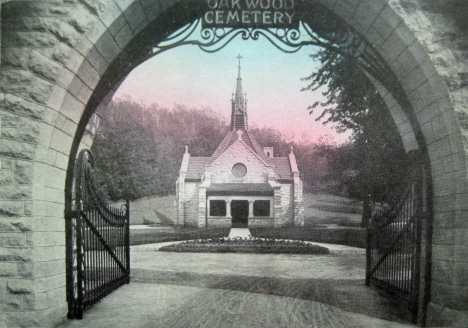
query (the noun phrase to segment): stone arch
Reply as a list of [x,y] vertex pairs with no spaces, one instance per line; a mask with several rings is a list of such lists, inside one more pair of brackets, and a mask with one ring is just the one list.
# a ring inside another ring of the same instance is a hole
[[[2,118],[2,134],[0,143],[2,196],[0,203],[0,231],[3,241],[0,256],[2,290],[5,313],[1,319],[9,326],[51,326],[66,315],[65,284],[65,244],[63,215],[66,201],[64,191],[70,154],[75,154],[81,145],[91,145],[93,132],[99,120],[99,111],[105,109],[115,89],[130,70],[146,58],[150,47],[184,24],[199,17],[201,8],[196,1],[84,1],[79,2],[7,1],[2,6],[2,65],[0,71],[0,114]],[[355,30],[379,53],[395,76],[402,91],[403,100],[385,91],[387,105],[415,118],[411,126],[404,115],[393,116],[404,141],[413,132],[415,137],[423,140],[429,156],[433,186],[433,210],[432,261],[425,261],[432,268],[430,301],[427,313],[429,325],[460,325],[468,321],[468,284],[465,278],[468,273],[466,254],[468,248],[467,191],[468,185],[466,156],[468,127],[466,123],[468,48],[465,37],[450,12],[434,4],[425,4],[418,0],[375,0],[353,1],[317,1]]]

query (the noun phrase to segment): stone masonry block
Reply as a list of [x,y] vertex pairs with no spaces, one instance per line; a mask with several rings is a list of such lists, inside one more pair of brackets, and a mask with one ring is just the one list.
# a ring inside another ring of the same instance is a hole
[[385,39],[389,36],[396,27],[402,22],[402,18],[394,12],[393,8],[389,6],[385,6],[380,12],[379,17],[375,21],[374,26],[379,34]]
[[34,275],[35,262],[31,261],[26,261],[28,262],[18,262],[17,265],[17,275],[18,277],[29,278],[34,278],[35,274]]
[[402,74],[397,74],[397,78],[402,79],[408,73],[418,66],[418,62],[416,58],[414,56],[412,50],[411,52],[409,48],[406,48],[399,56],[396,61],[401,65],[402,69]]
[[51,47],[55,46],[58,42],[57,38],[48,32],[37,31],[33,32],[17,32],[19,31],[13,33],[9,32],[5,32],[4,36],[5,44],[9,47],[31,47],[36,48],[47,47]]
[[29,97],[33,100],[43,105],[48,105],[49,98],[50,98],[53,92],[54,86],[55,85],[45,80],[40,78],[36,78],[33,82],[31,86],[31,91],[30,89]]
[[44,116],[44,112],[45,108],[42,106],[30,101],[12,94],[0,94],[0,109],[33,118],[33,119],[37,119],[41,120]]
[[28,159],[26,160],[34,159],[35,150],[33,145],[12,140],[4,139],[0,144],[0,156],[4,156],[13,158],[22,159]]
[[32,189],[28,186],[4,186],[4,187],[0,189],[0,199],[5,200],[23,200],[32,199]]
[[23,308],[22,303],[23,299],[22,295],[16,295],[8,293],[5,293],[4,300],[0,305],[0,311],[3,312],[17,312],[22,310]]
[[55,62],[36,51],[31,51],[29,54],[30,57],[29,62],[29,67],[33,72],[37,74],[41,77],[47,79],[51,81],[55,81],[60,73],[60,66]]
[[122,11],[121,10],[117,5],[117,4],[112,1],[105,2],[105,6],[102,6],[98,8],[97,7],[98,15],[106,27],[110,27],[118,17],[122,15]]
[[72,137],[74,137],[76,130],[78,124],[75,122],[69,119],[66,119],[63,126],[62,131],[68,135]]
[[94,89],[100,78],[100,76],[98,72],[94,69],[88,61],[83,61],[83,62],[79,69],[78,70],[77,75],[89,88]]
[[78,76],[74,76],[72,80],[67,89],[68,92],[72,95],[77,98],[80,91],[84,83],[82,81]]
[[126,25],[122,27],[122,28],[117,34],[115,37],[115,39],[119,47],[123,49],[126,45],[130,42],[134,35],[132,31],[128,25]]
[[27,246],[26,243],[26,234],[22,232],[7,232],[9,233],[4,233],[0,234],[1,237],[0,242],[0,247],[22,247]]
[[0,157],[1,161],[2,161],[2,165],[1,166],[0,171],[11,170],[13,169],[14,164],[14,160],[12,159],[5,158]]
[[159,16],[161,12],[161,2],[143,1],[141,3],[144,12],[149,21],[150,21]]
[[400,34],[402,29],[396,29],[390,34],[382,46],[380,52],[384,59],[389,63],[391,63],[406,49],[407,45]]
[[[401,82],[402,87],[409,93],[416,89],[420,86],[425,82],[427,81],[427,78],[421,68],[418,66],[405,77]],[[421,98],[424,100],[424,97]]]
[[[100,56],[96,61],[93,65],[92,63],[92,65],[101,76],[104,75],[104,74],[107,69],[109,65],[108,61],[102,56]],[[120,44],[119,45],[120,47]]]
[[378,15],[381,10],[376,8],[370,7],[368,2],[366,1],[361,1],[361,3],[356,10],[353,18],[354,18],[356,22],[360,25],[364,33],[366,33],[372,26]]
[[116,3],[122,12],[123,12],[135,1],[133,0],[120,0],[122,1],[117,1]]
[[16,263],[12,263],[2,262],[0,264],[0,277],[12,277],[16,276]]
[[35,231],[32,238],[33,244],[36,246],[65,246],[65,240],[64,236],[63,231],[53,231],[49,232]]
[[[0,187],[7,185],[9,185],[13,183],[13,171],[1,170],[0,171]],[[3,165],[3,162],[2,163]]]
[[73,8],[73,14],[66,19],[67,23],[71,25],[76,31],[80,33],[84,33],[90,29],[96,21],[96,17],[94,15],[90,15],[89,11],[83,5],[78,5]]
[[121,15],[117,17],[108,28],[109,32],[114,36],[123,28],[123,26],[127,25],[127,23],[124,15]]
[[54,327],[61,323],[66,316],[67,312],[67,304],[64,302],[57,306],[51,307],[47,309],[41,310],[40,312],[35,310],[31,311],[11,312],[5,315],[7,327]]
[[56,218],[61,217],[63,216],[64,206],[63,204],[43,201],[34,200],[33,207],[33,211],[34,215],[42,217],[51,217]]
[[2,53],[1,63],[3,68],[14,68],[19,69],[23,68],[23,69],[27,68],[29,58],[28,56],[24,56],[24,50],[20,48],[11,48],[7,50],[4,50]]
[[[56,161],[56,157],[57,151],[41,145],[39,145],[36,150],[36,165],[38,164],[37,163],[51,165],[49,166],[53,166]],[[38,183],[42,183],[42,181],[38,181]]]
[[65,133],[57,129],[56,128],[53,132],[51,143],[50,147],[55,150],[64,154],[68,154],[70,151],[71,146],[73,139],[72,137]]
[[36,293],[35,296],[35,301],[36,307],[34,308],[38,310],[43,309],[47,309],[64,303],[65,302],[64,297],[65,299],[65,292],[64,288],[55,288],[57,289],[50,290],[40,293]]
[[403,16],[404,17],[409,15],[413,13],[419,8],[419,4],[417,0],[390,0],[388,4],[399,16]]
[[19,125],[18,130],[16,137],[17,140],[23,141],[31,143],[37,143],[39,138],[40,130],[39,126],[40,124],[39,122],[31,120],[26,118],[22,118]]
[[75,97],[69,93],[66,93],[65,97],[64,98],[62,107],[65,109],[60,112],[64,115],[71,120],[77,123],[78,123],[84,110],[84,104],[82,103]]
[[356,0],[349,0],[347,1],[338,1],[335,6],[333,10],[333,12],[342,18],[346,21],[348,18],[352,18],[357,10],[359,5],[362,1]]
[[[42,262],[35,262],[34,265],[34,273],[36,277],[42,277],[51,276],[57,274],[65,274],[66,270],[65,263],[66,262],[61,259],[57,259],[59,260],[46,261]],[[63,231],[62,234],[64,236]]]
[[467,311],[468,297],[468,286],[462,286],[452,285],[444,283],[433,281],[431,285],[431,301],[437,304],[447,307],[451,309],[462,311]]
[[54,275],[35,279],[36,284],[35,291],[40,292],[46,292],[48,291],[57,289],[61,287],[64,287],[65,285],[66,280],[65,273],[60,273]]
[[22,218],[0,217],[0,232],[14,232],[18,231],[23,232],[29,232],[33,229],[31,220],[28,218]]
[[82,49],[81,45],[78,45],[76,50],[63,43],[59,43],[54,49],[54,51],[51,56],[53,60],[54,60],[68,68],[69,70],[74,72],[79,66],[84,59],[83,55],[77,52]]
[[35,247],[35,260],[40,261],[65,260],[65,247],[63,246],[57,246],[55,247],[49,246],[45,247]]
[[406,23],[413,32],[414,33],[419,34],[427,31],[431,29],[432,25],[431,21],[428,18],[421,10],[417,10],[412,13],[412,14],[405,17],[405,21]]
[[[434,244],[432,248],[433,259],[441,260],[445,261],[454,262],[452,261],[459,262],[465,262],[466,269],[468,269],[468,245],[442,245]],[[468,275],[466,278],[465,284],[468,285]]]
[[450,327],[461,327],[465,326],[468,321],[468,311],[458,311],[447,308],[436,304],[431,301],[428,306],[427,317],[427,322],[428,326],[435,327],[443,327],[441,326]]
[[33,249],[30,247],[12,247],[8,248],[0,248],[0,261],[30,261],[34,258],[33,253]]
[[123,12],[130,27],[134,33],[138,33],[141,28],[141,26],[147,23],[147,19],[139,1],[135,1]]
[[109,63],[113,61],[120,52],[121,49],[110,33],[109,31],[105,31],[99,39],[95,44],[97,48],[103,56]]
[[82,102],[83,103],[87,103],[89,99],[92,94],[93,90],[92,90],[85,85],[82,85],[82,86],[77,96],[78,100]]
[[4,70],[0,72],[0,92],[22,93],[27,92],[31,84],[34,77],[32,73],[24,70],[20,70],[16,69],[17,70]]

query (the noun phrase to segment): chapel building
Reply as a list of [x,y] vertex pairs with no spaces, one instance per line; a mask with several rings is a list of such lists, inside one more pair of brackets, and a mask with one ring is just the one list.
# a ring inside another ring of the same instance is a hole
[[187,146],[183,157],[179,177],[176,183],[176,224],[180,226],[192,226],[200,228],[223,227],[259,227],[304,226],[303,189],[293,149],[287,157],[275,157],[273,147],[261,147],[249,131],[246,95],[243,93],[239,55],[239,64],[236,91],[233,95],[230,130],[211,157],[190,157]]

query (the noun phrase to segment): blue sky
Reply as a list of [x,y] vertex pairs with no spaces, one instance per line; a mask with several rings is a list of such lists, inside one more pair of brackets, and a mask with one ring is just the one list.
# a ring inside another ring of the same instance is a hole
[[161,106],[172,108],[175,103],[197,108],[208,107],[229,119],[231,109],[230,100],[236,86],[238,54],[244,56],[241,62],[242,70],[243,89],[247,93],[249,121],[249,125],[268,126],[276,128],[298,141],[304,138],[315,142],[321,135],[328,135],[338,142],[346,141],[349,134],[338,134],[329,126],[323,126],[321,122],[315,122],[318,112],[310,116],[306,108],[319,99],[323,99],[320,92],[300,91],[306,84],[301,78],[310,75],[316,65],[309,56],[316,48],[309,46],[304,47],[296,53],[290,54],[280,51],[264,38],[255,41],[251,40],[246,41],[238,37],[230,42],[226,47],[215,53],[207,53],[192,45],[181,46],[156,55],[133,70],[120,87],[115,96],[122,99],[126,94],[135,100],[146,104],[157,103]]

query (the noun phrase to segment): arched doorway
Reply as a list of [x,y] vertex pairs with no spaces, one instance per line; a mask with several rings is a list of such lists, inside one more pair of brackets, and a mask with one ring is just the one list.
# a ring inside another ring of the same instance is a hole
[[[128,72],[146,58],[151,48],[172,32],[201,16],[205,8],[197,2],[180,2],[168,3],[135,1],[126,3],[66,4],[34,3],[8,2],[2,6],[2,22],[24,17],[40,17],[45,11],[31,9],[47,9],[58,28],[45,25],[36,32],[27,25],[5,24],[2,50],[3,66],[1,70],[14,75],[13,71],[28,72],[29,80],[34,82],[30,90],[19,89],[28,79],[13,79],[6,92],[5,109],[36,128],[21,127],[22,131],[32,131],[30,142],[20,138],[5,139],[3,155],[21,165],[28,161],[29,190],[35,195],[21,202],[21,208],[12,203],[4,204],[5,211],[12,214],[15,219],[5,219],[14,228],[30,221],[29,216],[46,218],[32,228],[18,230],[22,234],[54,236],[57,231],[63,233],[63,227],[56,228],[52,222],[60,222],[64,208],[68,206],[70,198],[62,199],[66,171],[70,178],[74,160],[81,145],[90,143],[95,112],[106,104],[114,89]],[[466,318],[466,287],[459,278],[467,273],[467,266],[457,250],[466,246],[466,210],[463,195],[467,194],[465,151],[462,136],[464,129],[457,123],[463,120],[463,85],[456,69],[446,71],[447,85],[442,80],[435,54],[428,50],[433,45],[423,40],[432,36],[430,29],[440,30],[429,21],[422,24],[416,18],[426,17],[424,8],[400,6],[400,1],[389,3],[382,1],[314,3],[314,12],[321,13],[327,11],[352,28],[376,51],[395,77],[393,85],[381,84],[381,89],[399,127],[402,139],[410,143],[416,139],[419,148],[427,153],[431,167],[434,235],[426,243],[436,247],[423,261],[437,273],[425,276],[426,281],[432,281],[427,318],[431,324],[448,324]],[[37,277],[60,280],[57,276],[63,276],[63,268],[51,266],[59,259],[46,255],[46,247],[55,247],[57,254],[63,253],[65,243],[48,238],[46,243],[34,245],[36,253],[45,255],[41,259],[49,264],[44,272],[33,269]],[[50,303],[47,311],[39,308],[33,310],[23,309],[23,313],[34,313],[45,322],[53,322],[65,314],[64,296]],[[31,59],[29,63],[24,61],[25,53],[18,50],[23,47],[51,49],[49,52],[26,51]],[[40,259],[24,256],[7,257],[15,264],[25,259],[34,265]],[[42,284],[37,280],[21,277],[16,282],[27,284]],[[452,43],[446,38],[446,45],[440,45],[439,51],[451,52]],[[27,320],[9,311],[6,320]],[[39,43],[27,41],[35,33],[40,33]],[[61,24],[62,20],[53,15],[63,15],[71,26]],[[50,290],[64,290],[64,284],[58,287]],[[454,260],[447,258],[446,254],[454,254]],[[6,198],[13,200],[17,197],[13,195]],[[444,16],[443,10],[434,10]],[[45,65],[31,65],[41,62]]]

